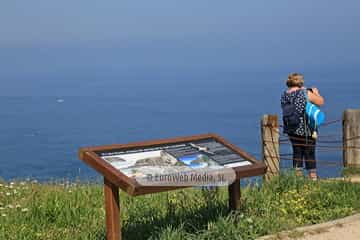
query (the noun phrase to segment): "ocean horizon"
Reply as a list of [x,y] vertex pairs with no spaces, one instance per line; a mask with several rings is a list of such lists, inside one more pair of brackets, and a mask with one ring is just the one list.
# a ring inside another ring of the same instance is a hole
[[[6,180],[31,178],[43,181],[62,179],[79,179],[84,181],[101,177],[77,158],[77,152],[80,147],[132,142],[191,135],[210,132],[219,134],[231,142],[260,160],[261,156],[260,135],[260,119],[265,114],[281,114],[280,103],[280,95],[285,89],[285,80],[289,71],[264,71],[260,73],[255,71],[217,71],[213,70],[193,72],[149,73],[145,71],[127,76],[122,73],[114,73],[102,76],[94,72],[81,75],[66,76],[46,74],[24,86],[17,83],[24,82],[24,77],[12,76],[13,81],[5,86],[9,91],[2,91],[0,97],[0,149],[2,156],[0,163],[0,177]],[[354,81],[358,73],[354,71],[332,71],[303,71],[307,87],[317,86],[326,100],[323,110],[326,114],[327,121],[341,120],[344,109],[360,107],[360,88]],[[319,165],[318,169],[320,177],[335,177],[341,175],[342,151],[324,152],[319,150],[316,157],[320,160],[333,161],[336,166]],[[320,129],[320,136],[331,135],[332,139],[342,140],[341,121]],[[291,153],[291,149],[286,145],[281,147],[281,154]],[[291,161],[281,161],[282,169],[288,168]]]

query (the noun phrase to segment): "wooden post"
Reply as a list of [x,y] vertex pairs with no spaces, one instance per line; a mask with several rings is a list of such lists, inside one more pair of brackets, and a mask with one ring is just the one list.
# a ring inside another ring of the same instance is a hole
[[344,167],[360,167],[360,149],[355,148],[360,146],[360,109],[349,109],[344,111],[343,118],[343,156]]
[[240,183],[240,179],[236,179],[228,188],[229,196],[229,206],[230,210],[239,210],[241,205],[241,196]]
[[119,188],[105,178],[104,179],[104,190],[105,200],[106,222],[106,236],[107,240],[120,240],[121,238],[120,215],[119,194]]
[[279,174],[280,170],[280,161],[279,144],[279,140],[280,132],[278,122],[278,115],[263,115],[261,122],[261,127],[262,149],[262,158],[264,162],[267,167],[267,172],[264,177],[266,181]]

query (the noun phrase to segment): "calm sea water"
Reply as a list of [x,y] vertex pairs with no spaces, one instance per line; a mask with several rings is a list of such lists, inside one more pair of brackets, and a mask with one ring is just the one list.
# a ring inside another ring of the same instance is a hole
[[[262,115],[266,113],[280,114],[279,99],[284,87],[284,80],[288,72],[263,73],[253,72],[215,72],[207,71],[206,73],[190,74],[179,72],[163,74],[143,73],[126,77],[114,74],[101,78],[95,75],[83,76],[45,76],[25,82],[26,88],[0,97],[0,153],[0,177],[8,180],[12,179],[35,178],[41,181],[46,180],[78,177],[84,180],[100,176],[76,158],[78,149],[83,146],[121,143],[213,132],[221,135],[236,145],[259,158],[260,154],[260,135],[259,122]],[[334,72],[329,73],[319,72],[304,73],[308,86],[317,85],[326,99],[326,104],[323,108],[327,115],[328,120],[340,119],[344,108],[360,108],[360,87],[355,72]],[[342,163],[341,151],[329,152],[318,152],[318,159]],[[320,176],[326,177],[340,175],[341,167],[319,165]],[[337,140],[341,138],[341,122],[322,129],[320,135],[335,135]],[[291,152],[288,146],[282,146],[281,153]],[[288,166],[289,161],[283,161],[282,167]],[[14,85],[19,84],[14,79]]]

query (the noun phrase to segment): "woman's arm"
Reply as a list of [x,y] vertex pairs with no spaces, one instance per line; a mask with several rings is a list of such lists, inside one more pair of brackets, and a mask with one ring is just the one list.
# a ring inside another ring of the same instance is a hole
[[317,88],[312,88],[312,91],[307,90],[309,101],[318,106],[322,106],[325,102],[324,98],[321,96]]

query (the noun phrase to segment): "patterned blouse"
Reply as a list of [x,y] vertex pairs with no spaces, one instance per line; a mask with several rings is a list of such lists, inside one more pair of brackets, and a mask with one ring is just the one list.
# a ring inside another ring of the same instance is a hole
[[294,101],[295,107],[297,112],[300,113],[300,123],[298,127],[296,128],[295,132],[291,133],[300,136],[311,136],[311,130],[307,123],[307,118],[305,114],[306,100],[305,94],[303,90],[300,89],[289,93],[286,91],[282,94],[281,99],[281,106],[285,105],[286,103]]

